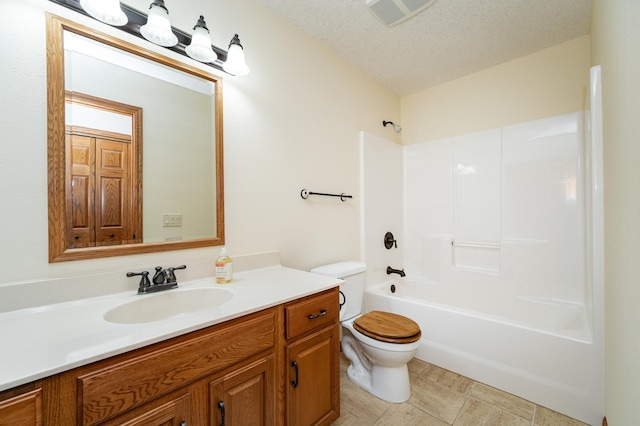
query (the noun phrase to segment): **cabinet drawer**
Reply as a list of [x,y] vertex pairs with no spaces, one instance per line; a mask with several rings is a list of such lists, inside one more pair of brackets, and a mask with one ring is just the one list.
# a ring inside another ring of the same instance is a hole
[[316,295],[294,302],[285,306],[286,338],[290,339],[303,334],[311,330],[321,327],[339,320],[339,306],[338,287],[327,292]]
[[81,424],[86,426],[95,424],[179,388],[204,376],[229,366],[271,347],[275,345],[275,311],[272,309],[242,320],[233,322],[225,326],[214,326],[210,333],[202,334],[192,339],[179,341],[174,344],[162,345],[156,350],[142,353],[123,362],[105,366],[99,370],[85,374],[77,378],[80,408]]

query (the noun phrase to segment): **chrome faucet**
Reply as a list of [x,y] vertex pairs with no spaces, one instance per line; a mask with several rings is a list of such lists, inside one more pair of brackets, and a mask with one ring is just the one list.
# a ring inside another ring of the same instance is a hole
[[405,277],[406,275],[404,271],[404,269],[398,270],[399,269],[394,269],[389,266],[388,266],[386,270],[387,275],[393,274],[397,274],[401,277]]
[[181,269],[186,269],[186,265],[182,265],[177,267],[172,267],[164,269],[158,265],[155,269],[155,273],[152,279],[149,281],[149,271],[135,272],[129,272],[125,275],[128,277],[137,276],[141,276],[138,290],[138,294],[147,294],[179,287],[178,286],[177,281],[174,271]]

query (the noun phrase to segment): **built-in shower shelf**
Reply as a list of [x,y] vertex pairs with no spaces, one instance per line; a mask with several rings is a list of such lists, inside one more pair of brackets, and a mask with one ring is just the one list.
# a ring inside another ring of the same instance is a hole
[[500,253],[501,245],[492,243],[468,242],[461,242],[451,241],[451,263],[452,267],[471,271],[491,273],[496,273],[500,272]]

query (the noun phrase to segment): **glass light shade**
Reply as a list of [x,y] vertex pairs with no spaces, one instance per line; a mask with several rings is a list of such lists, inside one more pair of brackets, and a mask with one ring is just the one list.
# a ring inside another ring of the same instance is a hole
[[238,44],[231,44],[228,51],[227,58],[223,65],[223,69],[230,74],[237,76],[242,76],[247,74],[250,72],[250,68],[246,65],[244,52],[242,46]]
[[80,4],[82,7],[89,15],[98,20],[114,26],[122,26],[128,23],[127,15],[122,11],[119,0],[80,0]]
[[217,55],[213,50],[211,46],[211,42],[209,30],[207,28],[202,15],[194,28],[194,32],[192,36],[191,43],[185,49],[186,53],[192,58],[200,62],[209,63],[213,62],[217,59]]
[[161,46],[170,47],[175,46],[178,42],[176,35],[172,32],[168,13],[167,9],[159,5],[154,2],[150,7],[150,8],[146,24],[139,29],[144,38],[152,42]]

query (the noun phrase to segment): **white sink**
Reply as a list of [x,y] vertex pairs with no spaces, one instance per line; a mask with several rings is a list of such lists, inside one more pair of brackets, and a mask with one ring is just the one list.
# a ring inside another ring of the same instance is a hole
[[233,298],[233,293],[227,289],[217,288],[196,288],[194,289],[174,289],[152,294],[138,295],[135,300],[123,304],[111,309],[104,314],[104,320],[114,323],[126,324],[149,323],[163,320],[180,315],[199,312],[221,305]]

